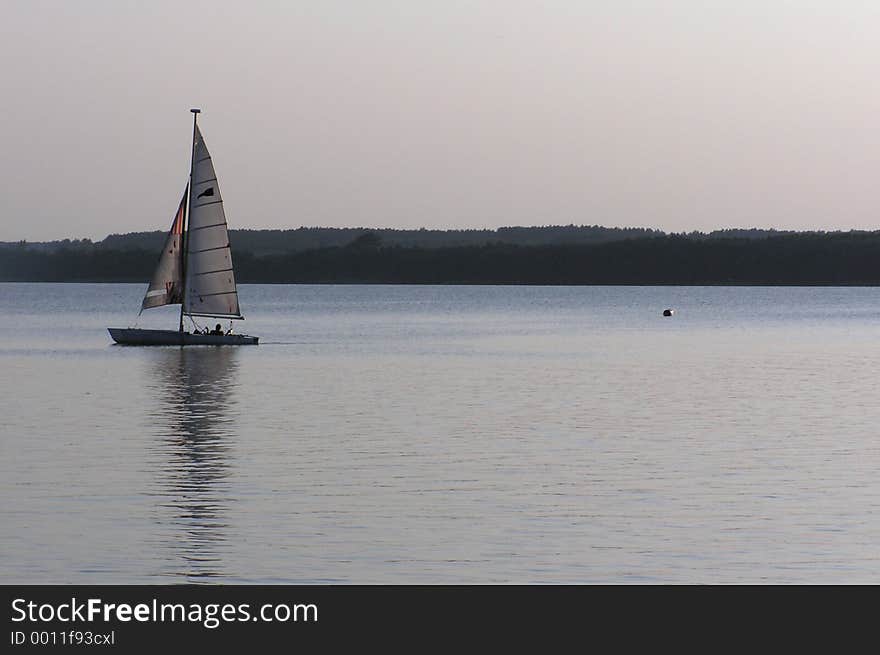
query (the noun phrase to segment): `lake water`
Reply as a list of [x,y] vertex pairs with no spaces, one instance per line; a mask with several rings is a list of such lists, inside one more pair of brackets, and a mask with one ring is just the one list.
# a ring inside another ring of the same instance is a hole
[[[0,583],[814,583],[880,583],[880,288],[370,286],[242,285],[240,294],[247,332],[262,337],[259,347],[138,348],[112,345],[105,327],[133,325],[145,285],[1,284],[0,289]],[[141,326],[175,328],[177,308],[161,308],[141,316]],[[672,319],[660,316],[666,306],[677,309]]]

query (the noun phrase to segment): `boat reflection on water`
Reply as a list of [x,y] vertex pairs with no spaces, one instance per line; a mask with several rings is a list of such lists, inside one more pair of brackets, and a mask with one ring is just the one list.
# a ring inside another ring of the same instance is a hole
[[161,575],[192,581],[222,575],[222,555],[226,541],[227,525],[225,521],[231,499],[228,488],[230,469],[230,445],[234,434],[237,368],[236,348],[161,348],[154,352],[150,393],[156,399],[157,445],[154,459],[157,465],[156,483],[161,499],[159,503],[161,546],[169,552],[161,557],[168,564],[161,567]]

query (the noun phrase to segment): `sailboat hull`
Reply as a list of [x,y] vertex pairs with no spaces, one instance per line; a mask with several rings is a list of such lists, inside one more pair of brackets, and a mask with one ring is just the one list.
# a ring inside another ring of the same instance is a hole
[[126,345],[151,346],[165,346],[172,345],[176,346],[197,345],[258,345],[259,338],[255,336],[236,334],[215,335],[207,334],[194,334],[172,330],[145,329],[131,328],[108,328],[111,337],[117,344]]

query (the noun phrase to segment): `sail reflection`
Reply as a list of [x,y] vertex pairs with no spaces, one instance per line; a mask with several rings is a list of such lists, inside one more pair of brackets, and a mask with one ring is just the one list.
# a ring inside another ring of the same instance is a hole
[[[157,477],[163,509],[170,510],[171,538],[166,544],[171,552],[172,570],[166,574],[191,580],[221,575],[222,558],[227,526],[225,519],[230,501],[227,482],[230,470],[230,444],[234,428],[235,388],[238,368],[235,348],[157,348],[152,369],[152,393],[161,404],[156,413],[159,440],[157,447],[159,470]],[[163,524],[168,522],[168,512],[163,512]]]

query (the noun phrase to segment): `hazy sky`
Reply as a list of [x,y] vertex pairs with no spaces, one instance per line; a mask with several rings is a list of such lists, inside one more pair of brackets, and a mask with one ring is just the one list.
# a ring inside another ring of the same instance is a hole
[[573,223],[656,227],[670,231],[742,226],[806,229],[875,229],[880,223],[880,4],[877,0],[605,0],[315,0],[311,2],[4,0],[0,3],[0,118],[0,240],[105,237],[108,233],[168,228],[188,176],[192,105],[203,108],[200,123],[217,169],[231,227],[357,226],[450,228]]

